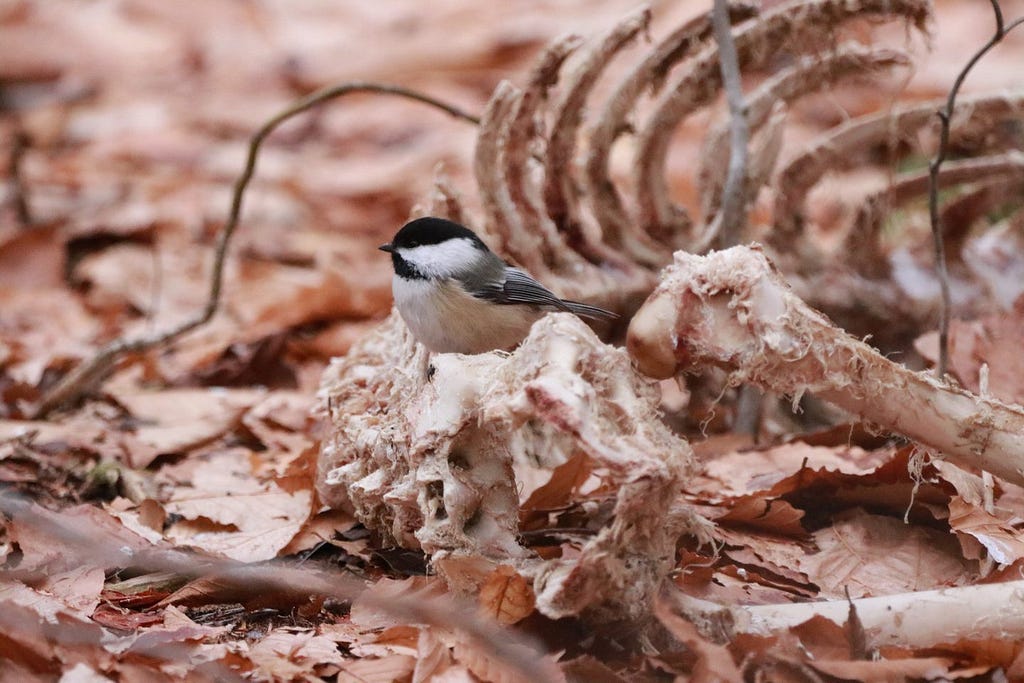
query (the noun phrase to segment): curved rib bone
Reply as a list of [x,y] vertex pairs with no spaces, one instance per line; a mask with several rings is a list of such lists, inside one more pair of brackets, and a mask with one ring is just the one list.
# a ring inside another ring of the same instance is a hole
[[[666,161],[672,133],[686,116],[711,102],[717,95],[721,85],[717,47],[707,48],[675,84],[659,99],[656,109],[641,131],[634,163],[634,180],[638,206],[637,221],[659,240],[670,244],[672,235],[689,226],[682,210],[671,201],[666,175]],[[838,24],[859,17],[904,17],[922,29],[929,15],[930,3],[925,0],[811,0],[781,7],[736,32],[735,45],[741,69],[763,68],[784,45],[788,49],[829,44]]]

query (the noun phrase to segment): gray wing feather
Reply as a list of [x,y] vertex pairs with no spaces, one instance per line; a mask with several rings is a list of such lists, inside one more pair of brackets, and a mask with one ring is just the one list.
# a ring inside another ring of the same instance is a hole
[[505,278],[503,283],[491,283],[473,292],[474,296],[500,304],[519,305],[528,305],[553,308],[561,311],[570,312],[581,317],[598,319],[615,318],[616,314],[591,305],[561,299],[526,273],[514,268],[505,268],[504,272]]

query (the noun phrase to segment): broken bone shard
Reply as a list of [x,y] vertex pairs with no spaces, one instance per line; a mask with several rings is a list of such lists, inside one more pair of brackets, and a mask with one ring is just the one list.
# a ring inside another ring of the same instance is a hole
[[731,371],[734,382],[751,382],[767,390],[797,397],[808,391],[868,421],[933,448],[953,460],[984,469],[1017,484],[1024,484],[1024,461],[1019,446],[1024,427],[1024,408],[975,395],[890,361],[868,345],[852,337],[796,296],[758,246],[739,246],[702,256],[678,252],[660,283],[630,323],[626,344],[640,371],[654,378],[666,378],[695,367],[713,365]]
[[[645,617],[659,584],[673,565],[675,544],[686,517],[669,511],[694,461],[688,444],[663,425],[658,416],[659,395],[655,383],[636,374],[625,351],[603,344],[583,322],[570,314],[552,314],[537,322],[523,344],[512,354],[436,354],[429,358],[395,314],[326,371],[320,392],[332,422],[320,455],[317,490],[325,504],[352,510],[364,524],[400,546],[423,549],[455,590],[471,591],[464,574],[445,569],[479,557],[511,565],[532,580],[539,610],[552,618],[586,613],[594,620]],[[606,490],[615,491],[611,521],[570,557],[543,561],[520,543],[518,535],[519,501],[514,470],[541,467],[552,470],[580,453],[605,477]]]

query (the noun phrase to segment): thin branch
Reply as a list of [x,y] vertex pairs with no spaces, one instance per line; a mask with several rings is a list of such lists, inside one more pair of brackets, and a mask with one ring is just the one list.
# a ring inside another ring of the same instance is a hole
[[[718,48],[720,72],[730,114],[730,152],[727,174],[721,197],[720,209],[707,227],[701,243],[715,245],[719,248],[727,248],[738,243],[746,228],[747,192],[747,173],[750,131],[747,104],[744,96],[738,57],[732,34],[726,0],[714,0],[712,12],[712,25]],[[761,421],[764,395],[755,387],[743,385],[740,389],[736,409],[735,429],[739,432],[752,434],[756,440]]]
[[747,107],[743,92],[737,53],[731,30],[726,0],[715,0],[712,12],[712,21],[715,38],[719,46],[719,62],[722,80],[730,112],[730,157],[727,177],[723,191],[721,207],[708,229],[710,233],[717,236],[715,242],[720,247],[728,247],[738,243],[746,225],[746,181],[749,150],[749,127],[747,119]]
[[990,0],[994,15],[996,27],[992,37],[968,61],[957,77],[949,93],[945,108],[936,112],[940,122],[940,139],[935,158],[929,164],[929,214],[933,239],[935,266],[941,289],[941,302],[939,340],[939,357],[936,368],[937,376],[941,379],[945,377],[948,364],[948,344],[951,304],[951,297],[945,250],[944,238],[939,210],[939,174],[948,152],[951,122],[958,93],[968,74],[986,53],[1003,39],[1009,31],[1024,22],[1024,16],[1006,26],[998,0]]
[[[635,259],[649,249],[650,239],[638,223],[630,219],[618,190],[609,175],[609,169],[612,145],[626,132],[634,130],[627,120],[629,112],[633,111],[639,98],[646,92],[653,96],[660,92],[669,73],[675,65],[698,53],[711,39],[710,13],[705,13],[683,24],[658,44],[622,81],[603,107],[599,118],[589,133],[589,151],[585,162],[586,198],[590,201],[592,213],[600,226],[604,242],[614,248],[621,248]],[[731,22],[738,23],[757,15],[757,8],[750,4],[736,2],[730,5]],[[686,221],[686,230],[690,227],[689,217],[680,214],[681,219]]]
[[454,117],[479,125],[479,118],[438,99],[401,86],[363,82],[349,82],[320,89],[297,101],[264,123],[250,139],[245,167],[235,183],[228,218],[217,242],[208,300],[203,310],[193,318],[163,332],[134,339],[121,338],[107,345],[89,360],[78,365],[44,396],[34,414],[35,418],[43,417],[53,410],[77,399],[89,392],[110,373],[118,362],[127,354],[143,352],[171,341],[207,323],[217,311],[221,300],[226,252],[239,221],[244,193],[254,172],[259,151],[264,141],[276,128],[289,119],[327,101],[352,93],[371,93],[392,95],[420,102],[442,110]]

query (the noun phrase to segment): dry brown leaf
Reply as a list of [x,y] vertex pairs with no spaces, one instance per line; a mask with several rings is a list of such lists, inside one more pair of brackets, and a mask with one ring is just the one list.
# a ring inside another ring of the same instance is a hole
[[763,530],[767,532],[795,538],[802,538],[806,536],[806,531],[800,522],[806,513],[783,500],[749,497],[740,499],[722,515],[716,518],[717,523],[734,524]]
[[562,663],[560,665],[568,680],[573,683],[581,683],[585,681],[591,683],[625,683],[627,679],[619,675],[592,655],[584,655]]
[[480,589],[478,600],[482,611],[503,625],[512,625],[532,614],[535,608],[535,595],[531,584],[512,567],[508,565],[499,565],[486,579]]
[[247,610],[272,609],[284,611],[297,610],[300,614],[303,609],[320,604],[321,595],[333,592],[325,584],[333,578],[336,582],[338,575],[330,576],[312,568],[304,572],[282,567],[281,571],[261,572],[257,570],[255,577],[248,577],[244,571],[236,571],[225,576],[221,574],[205,574],[181,587],[159,601],[156,606],[180,605],[192,607],[211,605],[242,604]]
[[308,549],[315,548],[318,544],[334,540],[338,533],[349,530],[357,524],[356,520],[349,514],[341,510],[328,510],[318,514],[307,520],[299,531],[289,543],[281,552],[282,555],[292,555]]
[[194,466],[191,486],[178,485],[174,490],[171,499],[162,503],[168,514],[180,516],[183,520],[170,526],[165,532],[167,538],[241,561],[250,562],[271,559],[289,544],[312,513],[312,491],[308,489],[289,492],[283,490],[274,482],[261,483],[254,478],[246,453],[235,450],[212,455]]
[[[37,675],[44,680],[53,680],[75,660],[97,665],[107,657],[101,645],[106,634],[100,626],[88,621],[80,620],[63,613],[50,619],[28,607],[4,599],[0,605],[0,658],[10,670],[11,680],[37,680]],[[60,629],[53,628],[59,622]]]
[[5,457],[17,441],[50,451],[78,451],[109,454],[112,458],[124,454],[120,448],[111,448],[110,442],[117,438],[108,427],[93,416],[71,416],[64,419],[47,421],[37,420],[0,420],[0,451]]
[[961,557],[956,541],[947,534],[922,527],[908,525],[897,519],[853,511],[813,535],[819,551],[798,560],[796,567],[821,589],[821,597],[843,598],[847,589],[853,597],[874,596],[935,588],[966,583],[974,577],[972,567]]
[[39,617],[49,623],[58,623],[62,618],[86,623],[90,617],[90,612],[74,608],[56,597],[45,592],[33,589],[17,581],[0,580],[0,602],[6,605],[16,605],[27,608]]
[[441,672],[435,675],[430,679],[431,683],[476,683],[479,679],[474,676],[468,668],[460,665],[452,665]]
[[159,502],[152,499],[144,499],[139,505],[135,505],[123,498],[117,498],[105,507],[108,512],[122,522],[127,528],[154,543],[158,542],[163,539],[163,529],[166,518],[166,512]]
[[346,660],[333,640],[326,637],[317,635],[311,630],[292,632],[278,629],[250,646],[248,656],[256,666],[259,675],[278,680],[296,680],[317,681],[322,680],[316,673],[319,668],[326,664],[342,665],[346,664]]
[[887,451],[866,451],[857,447],[834,448],[809,445],[799,441],[761,450],[732,451],[706,460],[702,477],[697,480],[697,487],[687,487],[692,492],[705,492],[719,496],[740,495],[769,489],[779,481],[795,473],[808,470],[816,470],[852,474],[863,474],[877,467],[888,455]]
[[139,393],[118,393],[115,398],[140,422],[134,436],[146,448],[130,454],[132,467],[145,468],[159,455],[184,452],[220,437],[237,425],[245,410],[262,398],[263,393],[257,390],[182,389]]
[[[524,486],[520,492],[521,508],[522,512],[527,514],[536,509],[545,510],[557,508],[567,504],[591,474],[593,464],[583,451],[572,456],[564,463],[553,469],[546,481],[531,490]],[[517,481],[522,481],[522,467],[516,467]]]
[[696,653],[698,658],[690,679],[696,683],[710,683],[714,681],[727,681],[731,683],[740,683],[744,678],[726,647],[709,641],[698,630],[695,625],[675,612],[670,603],[663,595],[656,600],[654,607],[654,614],[665,627],[679,642],[684,644]]
[[[971,484],[962,477],[951,475],[949,482],[943,477],[936,477],[934,468],[926,466],[920,483],[911,478],[909,471],[909,459],[916,451],[916,447],[905,447],[893,453],[888,450],[865,455],[866,462],[874,463],[885,455],[889,457],[870,469],[846,473],[825,468],[821,469],[804,468],[775,481],[768,489],[743,496],[721,499],[716,495],[707,496],[717,507],[727,510],[748,505],[742,501],[772,501],[783,499],[794,508],[818,515],[828,512],[860,507],[902,516],[910,505],[912,518],[916,519],[922,512],[930,519],[935,518],[929,506],[944,506],[957,486],[967,487]],[[755,511],[766,503],[750,503]],[[709,513],[714,517],[722,513]]]
[[262,478],[274,478],[283,487],[290,490],[295,486],[308,489],[308,482],[312,480],[315,467],[315,447],[318,443],[314,435],[317,430],[317,423],[312,415],[315,399],[312,395],[276,390],[242,415],[242,424],[260,440],[264,448],[258,455],[261,466],[257,467],[257,474]]
[[[1014,304],[1012,310],[974,321],[952,320],[949,332],[949,356],[950,370],[966,388],[976,393],[985,393],[1006,402],[1024,405],[1024,357],[1020,352],[1020,343],[1024,335],[1024,296],[1020,296]],[[937,333],[929,332],[915,343],[918,352],[933,362],[937,359]],[[981,368],[984,363],[988,366],[987,387],[981,388]]]
[[[494,683],[537,683],[525,676],[520,669],[513,668],[511,664],[497,657],[466,635],[459,633],[451,637],[450,642],[455,660],[470,670],[477,678]],[[547,655],[536,661],[537,654],[524,648],[519,653],[524,660],[533,662],[546,674],[545,683],[565,683],[566,679],[560,668],[556,665],[554,656]],[[519,645],[512,645],[512,649],[520,651]]]
[[393,654],[378,658],[368,658],[347,662],[339,672],[337,678],[338,683],[389,683],[406,678],[415,672],[416,661],[414,656]]
[[[966,535],[976,540],[993,560],[1001,565],[1008,565],[1024,558],[1024,541],[1021,537],[1021,532],[1006,521],[980,507],[967,503],[959,496],[953,496],[949,504],[949,524],[952,530],[959,535]],[[982,559],[982,554],[967,554],[972,559]]]
[[55,226],[47,226],[25,231],[14,232],[6,237],[0,232],[0,288],[17,288],[25,290],[60,289],[64,282],[64,272],[66,256],[64,245]]
[[[743,570],[736,573],[739,577],[755,581],[754,577],[748,575],[752,571],[764,575],[763,583],[794,591],[811,591],[816,595],[817,591],[808,575],[798,569],[798,560],[808,553],[807,542],[750,530],[721,528],[715,535],[726,545],[722,552],[725,557],[741,566]],[[767,577],[773,577],[770,581]]]
[[452,668],[453,662],[449,648],[429,629],[419,629],[416,658],[416,664],[411,683],[424,683],[428,680],[432,682]]
[[863,681],[891,681],[895,683],[912,679],[936,680],[941,679],[949,680],[953,661],[949,659],[937,657],[930,658],[863,661],[831,660],[816,659],[809,661],[808,665],[823,674],[841,679]]
[[379,320],[346,320],[330,324],[310,339],[301,339],[292,341],[292,348],[326,358],[345,355],[356,342],[379,324]]
[[91,615],[93,621],[107,628],[128,633],[135,632],[141,628],[158,624],[162,622],[162,617],[159,613],[141,612],[120,608],[111,604],[104,603],[99,605]]
[[47,576],[38,589],[58,599],[70,608],[88,614],[92,613],[100,602],[100,595],[104,588],[105,573],[102,568],[96,567],[80,566],[61,573]]
[[88,301],[96,308],[115,311],[130,310],[142,313],[147,317],[137,326],[140,333],[150,329],[161,329],[179,323],[192,316],[203,304],[206,297],[205,269],[206,251],[202,246],[185,242],[181,236],[167,235],[156,247],[131,243],[118,244],[84,257],[75,267],[75,276],[89,284]]
[[90,345],[101,329],[96,320],[88,314],[77,297],[63,289],[28,289],[0,287],[0,310],[4,310],[0,322],[0,343],[6,347],[5,359],[0,365],[15,380],[33,387],[38,385],[45,370],[63,361],[84,358],[91,353]]
[[[82,558],[75,554],[69,555],[65,543],[71,542],[80,543],[82,539],[89,539],[90,543],[100,549],[118,549],[101,558],[89,558],[106,569],[122,568],[139,552],[157,546],[129,529],[104,510],[92,505],[76,505],[58,513],[30,503],[5,522],[8,538],[17,543],[22,554],[17,569],[21,571],[43,571],[54,574],[82,565]],[[60,529],[62,542],[55,542],[53,529]]]
[[433,577],[411,577],[401,580],[396,580],[384,577],[372,584],[353,604],[350,613],[351,622],[365,630],[402,625],[402,620],[380,609],[377,605],[395,601],[425,599],[446,593],[444,583]]

